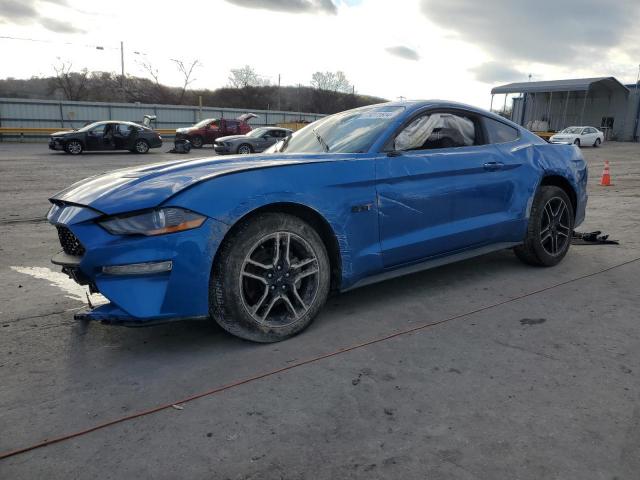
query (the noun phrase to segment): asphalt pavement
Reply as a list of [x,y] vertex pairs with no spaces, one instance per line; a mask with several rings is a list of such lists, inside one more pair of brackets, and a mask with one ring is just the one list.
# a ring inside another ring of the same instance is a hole
[[[211,322],[183,322],[136,329],[75,322],[72,313],[84,305],[83,292],[62,280],[48,258],[59,249],[55,229],[44,221],[49,195],[82,178],[118,168],[184,157],[167,153],[170,145],[143,155],[110,152],[76,157],[48,151],[45,144],[0,143],[0,454],[117,420],[127,419],[85,434],[0,460],[0,478],[290,479],[382,478],[423,479],[638,479],[640,460],[640,144],[610,142],[597,149],[582,149],[590,165],[588,218],[579,231],[602,230],[620,241],[620,246],[574,246],[557,268],[534,268],[522,264],[507,250],[333,296],[313,325],[301,335],[279,344],[259,345],[233,338]],[[598,186],[604,159],[611,162],[613,187]],[[214,154],[210,148],[189,153],[192,158]],[[168,404],[166,408],[134,419],[137,414]]]

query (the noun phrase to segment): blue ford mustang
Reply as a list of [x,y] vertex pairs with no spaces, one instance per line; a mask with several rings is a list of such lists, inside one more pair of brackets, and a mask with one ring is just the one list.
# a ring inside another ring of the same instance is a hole
[[260,342],[278,341],[296,334],[311,323],[331,291],[343,291],[376,281],[509,247],[526,263],[544,266],[556,265],[567,253],[573,228],[584,220],[586,201],[587,166],[578,148],[571,145],[550,145],[521,127],[491,113],[461,104],[437,101],[384,103],[339,113],[311,124],[262,155],[182,160],[121,170],[83,180],[53,196],[48,220],[56,226],[63,250],[51,260],[77,281],[106,296],[111,302],[76,315],[81,318],[128,325],[139,325],[186,318],[211,318],[234,335]]

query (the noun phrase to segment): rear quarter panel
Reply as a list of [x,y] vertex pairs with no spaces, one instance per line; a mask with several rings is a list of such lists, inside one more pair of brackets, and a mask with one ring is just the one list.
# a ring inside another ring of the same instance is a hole
[[497,146],[507,154],[512,155],[524,164],[528,164],[531,178],[525,178],[522,185],[528,197],[526,209],[526,216],[528,219],[534,194],[545,176],[560,176],[567,180],[576,194],[575,227],[584,221],[587,198],[587,188],[588,172],[587,165],[578,147],[571,145],[544,143],[523,143],[511,148],[507,144]]

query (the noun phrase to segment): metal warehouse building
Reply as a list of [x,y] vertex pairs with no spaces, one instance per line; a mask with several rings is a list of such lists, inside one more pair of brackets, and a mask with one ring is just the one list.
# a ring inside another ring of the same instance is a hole
[[607,139],[626,141],[637,141],[640,134],[640,90],[637,84],[624,85],[613,77],[590,78],[532,82],[513,83],[496,87],[491,90],[493,104],[495,95],[504,95],[504,105],[505,111],[511,94],[512,106],[510,117],[513,121],[531,130],[546,130],[557,131],[567,127],[587,125],[597,127],[604,131]]

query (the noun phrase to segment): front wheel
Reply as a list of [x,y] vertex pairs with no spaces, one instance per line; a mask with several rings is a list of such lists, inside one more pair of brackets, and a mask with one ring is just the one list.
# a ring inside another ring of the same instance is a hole
[[83,150],[83,146],[81,142],[76,140],[72,140],[68,142],[67,142],[65,146],[65,151],[70,154],[73,155],[77,155],[81,154]]
[[241,224],[224,244],[213,268],[210,286],[210,314],[222,328],[239,337],[258,342],[274,342],[286,339],[304,330],[313,320],[325,302],[329,291],[330,279],[330,265],[326,249],[318,233],[308,224],[297,217],[281,213],[265,213]]
[[192,147],[198,149],[203,147],[204,142],[202,137],[198,135],[194,136],[190,139],[190,140]]
[[580,139],[578,139],[576,138],[573,143],[578,147],[580,147]]
[[564,190],[555,186],[541,186],[536,194],[532,206],[525,240],[523,244],[515,248],[514,250],[519,259],[528,264],[540,266],[552,266],[558,264],[564,257],[569,249],[573,228],[574,215],[572,203]]
[[250,154],[252,153],[252,149],[250,145],[246,144],[243,144],[238,147],[237,152],[239,154]]

